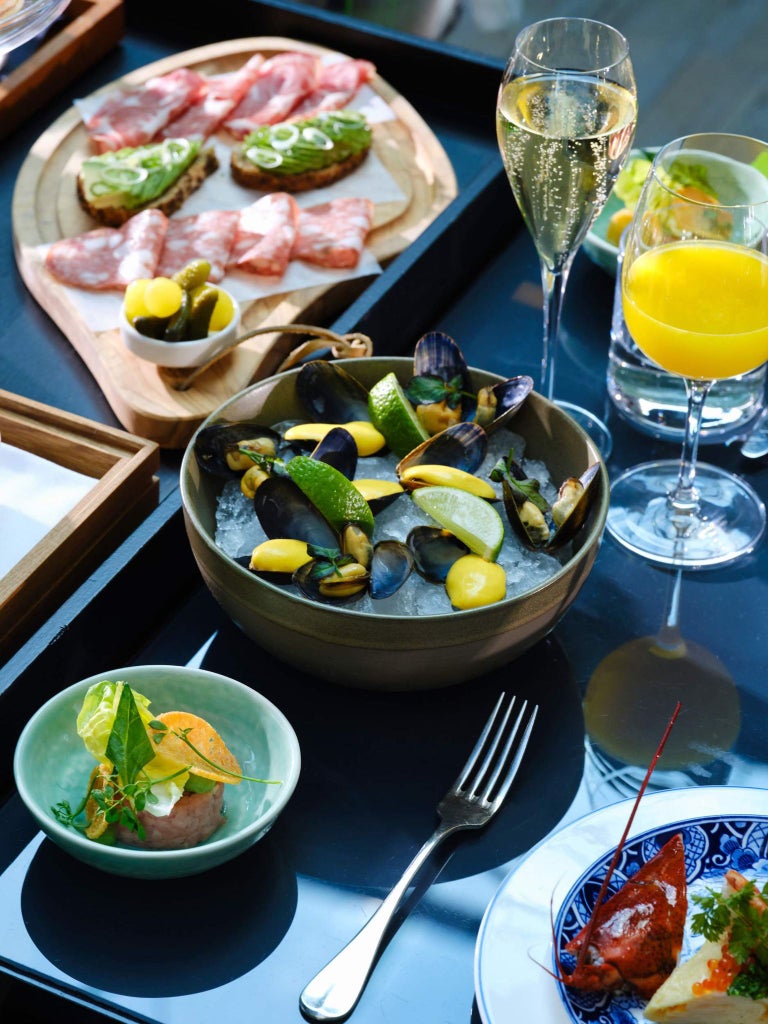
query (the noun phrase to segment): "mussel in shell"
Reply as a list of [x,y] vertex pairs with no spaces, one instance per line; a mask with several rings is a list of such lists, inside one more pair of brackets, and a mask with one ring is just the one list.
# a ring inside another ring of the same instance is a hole
[[397,540],[383,540],[374,545],[370,571],[369,593],[372,599],[377,600],[384,599],[396,593],[409,577],[414,564],[413,553],[407,545]]
[[358,598],[367,589],[370,578],[369,570],[364,566],[353,561],[342,564],[334,564],[321,559],[313,559],[300,567],[293,575],[293,581],[303,595],[311,600],[334,604],[347,602]]
[[298,486],[290,478],[283,476],[272,476],[257,489],[253,501],[255,511],[261,526],[268,538],[287,538],[326,548],[338,548],[338,539],[336,533]]
[[502,482],[504,504],[509,522],[525,546],[532,550],[555,551],[573,538],[584,523],[596,494],[599,477],[599,463],[594,463],[578,478],[570,477],[561,485],[557,500],[550,506],[540,493],[538,481],[528,478],[520,466],[510,458],[507,462],[508,471]]
[[269,460],[279,454],[282,439],[278,433],[272,429],[252,422],[221,422],[208,425],[199,431],[194,440],[194,451],[197,463],[204,471],[223,478],[230,478],[240,475],[259,460],[250,457],[244,450]]
[[488,441],[486,432],[476,424],[462,422],[449,427],[423,442],[401,459],[396,468],[396,473],[401,483],[404,471],[420,465],[440,465],[454,468],[473,475],[481,464],[486,454]]

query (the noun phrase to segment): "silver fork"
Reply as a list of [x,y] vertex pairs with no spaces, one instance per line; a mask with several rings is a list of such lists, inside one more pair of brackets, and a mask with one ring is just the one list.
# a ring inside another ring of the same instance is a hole
[[305,987],[300,998],[301,1010],[314,1020],[325,1021],[341,1020],[351,1013],[363,991],[390,923],[417,873],[438,845],[449,836],[461,830],[480,828],[489,822],[504,800],[519,768],[538,712],[538,705],[528,709],[528,701],[523,701],[513,724],[509,726],[516,699],[513,695],[504,708],[505,693],[502,693],[460,775],[436,807],[441,823],[417,853],[398,882],[360,931]]

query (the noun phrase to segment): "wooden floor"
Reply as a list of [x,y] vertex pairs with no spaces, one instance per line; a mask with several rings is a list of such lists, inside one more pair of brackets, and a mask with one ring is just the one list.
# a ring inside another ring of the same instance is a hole
[[440,40],[459,47],[500,59],[507,57],[518,29],[539,19],[557,16],[589,17],[612,24],[624,33],[629,41],[637,81],[639,102],[637,144],[650,147],[696,131],[729,131],[768,139],[768,0],[550,0],[316,0],[309,5],[343,13],[392,28]]

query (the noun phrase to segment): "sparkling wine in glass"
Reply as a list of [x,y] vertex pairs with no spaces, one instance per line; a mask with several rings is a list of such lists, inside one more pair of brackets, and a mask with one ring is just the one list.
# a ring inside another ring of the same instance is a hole
[[[568,275],[577,250],[606,201],[629,152],[635,132],[637,108],[635,83],[627,41],[614,27],[582,18],[554,18],[536,23],[520,31],[505,69],[497,100],[497,139],[514,196],[539,254],[544,294],[544,338],[540,391],[552,400],[560,315]],[[606,426],[594,414],[568,403],[559,403],[589,432],[606,458],[612,441]]]
[[608,530],[620,544],[655,563],[684,568],[703,568],[727,564],[755,549],[767,521],[763,503],[746,480],[718,467],[696,461],[703,407],[712,383],[754,370],[768,360],[768,178],[760,169],[768,159],[768,144],[742,136],[711,132],[672,141],[658,152],[639,200],[627,235],[621,281],[625,321],[635,342],[648,358],[684,379],[688,395],[687,423],[681,459],[644,463],[625,472],[612,483]]

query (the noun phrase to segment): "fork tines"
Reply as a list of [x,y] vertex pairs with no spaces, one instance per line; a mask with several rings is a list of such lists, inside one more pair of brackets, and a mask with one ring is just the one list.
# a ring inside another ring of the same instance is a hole
[[526,749],[538,711],[538,705],[530,705],[526,699],[520,702],[516,717],[511,718],[518,700],[513,694],[504,708],[506,694],[502,692],[454,788],[467,796],[497,806],[503,801],[514,779]]

